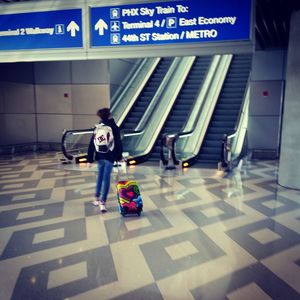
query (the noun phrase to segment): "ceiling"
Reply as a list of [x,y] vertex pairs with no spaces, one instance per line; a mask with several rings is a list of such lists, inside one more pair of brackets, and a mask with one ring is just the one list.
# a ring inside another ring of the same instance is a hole
[[[288,43],[289,29],[290,17],[292,12],[300,9],[300,0],[256,0],[256,20],[255,25],[256,43],[256,47],[263,50],[266,49],[282,49],[287,48]],[[40,0],[0,0],[0,3],[7,3],[9,6],[9,3],[23,2],[27,2],[42,1]]]
[[255,24],[256,42],[257,48],[263,49],[267,49],[286,48],[288,44],[290,19],[292,12],[300,9],[300,0],[256,0],[256,20]]

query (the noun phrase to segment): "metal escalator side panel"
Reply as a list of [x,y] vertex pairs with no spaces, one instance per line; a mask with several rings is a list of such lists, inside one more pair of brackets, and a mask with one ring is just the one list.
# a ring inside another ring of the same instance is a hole
[[76,157],[86,155],[87,153],[88,148],[90,139],[93,132],[93,129],[89,128],[91,129],[71,130],[65,130],[63,134],[61,142],[61,146],[62,152],[67,159],[71,161],[72,160]]
[[[145,112],[136,129],[137,130],[143,130],[147,125],[149,119],[155,111],[157,106],[159,103],[162,97],[163,93],[165,93],[166,89],[167,86],[174,75],[177,69],[182,61],[182,58],[175,58],[171,66],[170,67],[169,72],[166,74],[165,78],[159,87],[151,102],[147,108]],[[191,57],[189,61],[194,63],[195,58],[196,57]],[[185,76],[186,77],[184,73],[183,76]]]
[[148,81],[158,64],[161,58],[149,58],[142,61],[139,67],[134,74],[131,79],[123,90],[118,99],[116,100],[111,108],[111,111],[117,125],[120,126],[123,122],[136,101],[138,97]]
[[[119,104],[118,102],[122,100],[124,95],[127,91],[128,88],[132,85],[131,83],[134,79],[141,68],[147,63],[148,59],[149,58],[142,58],[138,59],[136,64],[130,70],[122,81],[122,83],[113,94],[110,101],[110,106],[111,110],[114,110]],[[111,63],[109,60],[109,69],[111,73]]]
[[241,154],[245,139],[247,130],[248,122],[249,109],[250,97],[250,88],[248,84],[246,91],[243,108],[239,119],[238,126],[237,126],[235,135],[232,137],[231,148],[231,159],[233,160],[237,159],[240,155]]
[[155,69],[152,73],[144,87],[141,89],[140,93],[131,108],[126,117],[120,126],[123,131],[132,132],[137,129],[138,124],[142,118],[147,108],[154,98],[157,93],[157,91],[161,85],[169,71],[171,65],[175,58],[161,58]]

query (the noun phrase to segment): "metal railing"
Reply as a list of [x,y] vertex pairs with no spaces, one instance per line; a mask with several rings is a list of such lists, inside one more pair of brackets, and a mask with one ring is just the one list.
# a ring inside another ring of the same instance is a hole
[[237,121],[233,132],[226,134],[223,139],[222,144],[222,156],[221,167],[230,172],[239,162],[241,158],[245,154],[243,150],[246,141],[247,131],[248,118],[250,97],[250,81],[251,75],[250,73],[246,88],[242,103]]
[[90,129],[70,130],[64,130],[62,137],[61,143],[62,151],[63,155],[70,161],[77,157],[86,156],[88,151],[88,148],[92,133],[93,133],[93,128],[88,128]]

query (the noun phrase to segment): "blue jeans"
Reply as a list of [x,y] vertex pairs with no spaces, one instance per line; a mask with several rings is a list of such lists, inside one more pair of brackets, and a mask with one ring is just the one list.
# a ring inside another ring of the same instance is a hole
[[98,163],[98,173],[96,187],[96,191],[95,196],[101,200],[101,201],[106,202],[110,187],[110,179],[113,166],[113,163],[107,160],[99,160]]

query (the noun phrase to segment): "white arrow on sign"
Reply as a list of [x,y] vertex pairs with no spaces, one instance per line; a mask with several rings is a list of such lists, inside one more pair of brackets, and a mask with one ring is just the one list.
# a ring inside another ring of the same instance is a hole
[[107,24],[103,19],[99,19],[97,23],[95,25],[95,30],[99,30],[99,35],[104,35],[104,29],[108,30],[106,29],[108,29],[108,25]]
[[67,31],[70,32],[71,32],[71,36],[74,37],[76,36],[76,31],[79,31],[80,29],[78,25],[75,21],[71,21],[67,27]]

